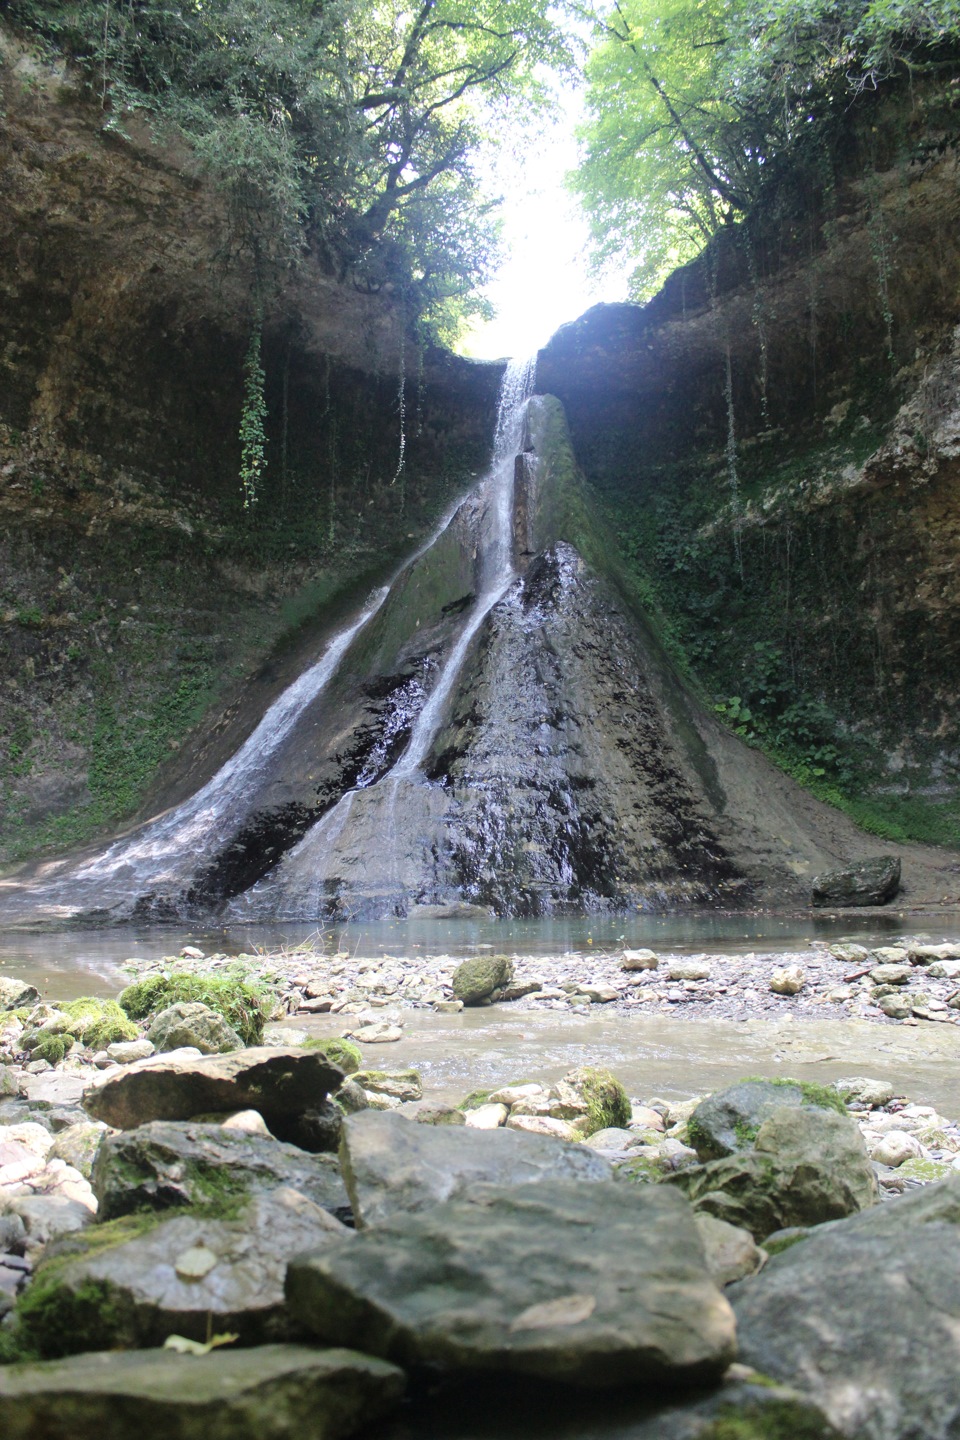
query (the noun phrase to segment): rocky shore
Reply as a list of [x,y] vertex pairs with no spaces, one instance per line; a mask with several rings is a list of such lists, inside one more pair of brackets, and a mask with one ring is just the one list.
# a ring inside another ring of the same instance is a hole
[[[610,1071],[583,1064],[543,1084],[515,1074],[453,1106],[429,1095],[416,1071],[383,1068],[406,1006],[699,1005],[766,986],[767,1004],[814,1005],[842,983],[855,1003],[896,1024],[879,1006],[890,995],[912,999],[902,1023],[955,1015],[950,972],[960,947],[915,941],[890,954],[820,946],[762,967],[758,956],[680,962],[641,951],[590,958],[590,974],[554,981],[553,963],[482,954],[465,962],[327,959],[304,952],[238,961],[188,952],[159,966],[142,965],[117,999],[48,1004],[23,982],[0,980],[0,1425],[13,1440],[127,1440],[147,1425],[187,1439],[362,1435],[377,1440],[464,1440],[533,1435],[568,1440],[815,1440],[942,1440],[960,1425],[954,1339],[960,1320],[960,1281],[950,1261],[960,1220],[960,1124],[881,1080],[852,1075],[828,1085],[751,1078],[685,1101],[630,1095]],[[343,1036],[318,1040],[296,1024],[336,1008]]]

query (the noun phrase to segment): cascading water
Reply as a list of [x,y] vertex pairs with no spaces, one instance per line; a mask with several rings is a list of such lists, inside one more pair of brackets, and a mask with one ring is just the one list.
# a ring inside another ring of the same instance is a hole
[[486,618],[517,576],[514,564],[514,479],[516,458],[522,447],[525,412],[534,381],[535,357],[509,362],[501,385],[492,462],[489,471],[465,505],[479,499],[483,509],[478,546],[479,592],[451,649],[443,661],[427,699],[412,726],[406,748],[388,773],[370,786],[347,791],[332,811],[317,822],[269,875],[233,902],[230,910],[238,917],[317,918],[328,908],[338,860],[337,847],[357,802],[377,811],[377,819],[366,818],[366,829],[375,829],[388,852],[383,899],[389,904],[392,890],[404,888],[397,861],[398,806],[431,810],[429,799],[420,792],[430,789],[420,773],[471,645]]

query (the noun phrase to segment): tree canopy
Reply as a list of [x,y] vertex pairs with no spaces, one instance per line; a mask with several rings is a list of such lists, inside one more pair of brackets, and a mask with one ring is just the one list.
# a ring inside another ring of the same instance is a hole
[[262,264],[311,244],[327,263],[366,288],[391,287],[441,335],[461,316],[483,306],[476,293],[497,252],[491,202],[482,192],[475,171],[476,148],[489,115],[520,100],[536,101],[538,66],[567,64],[569,47],[546,0],[420,0],[410,7],[393,0],[46,0],[0,0],[7,16],[70,55],[84,70],[91,91],[118,127],[133,107],[186,136],[229,193],[240,238]]
[[956,75],[960,22],[960,0],[602,0],[594,13],[595,43],[587,65],[587,118],[582,129],[584,161],[572,182],[590,215],[596,253],[601,260],[626,257],[633,265],[632,288],[638,299],[647,296],[673,267],[692,257],[721,224],[733,222],[755,203],[771,174],[804,157],[824,158],[844,117],[860,95],[892,77],[942,65]]

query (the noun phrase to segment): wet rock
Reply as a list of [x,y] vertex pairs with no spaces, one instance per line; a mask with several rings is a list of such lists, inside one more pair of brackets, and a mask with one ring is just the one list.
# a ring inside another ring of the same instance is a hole
[[509,983],[513,977],[513,963],[508,957],[502,955],[474,957],[464,961],[457,967],[452,978],[452,985],[455,997],[468,1006],[477,1004],[491,997],[495,991]]
[[657,969],[659,962],[659,958],[656,953],[649,949],[642,948],[638,949],[626,949],[622,952],[621,961],[621,968],[625,971],[641,971]]
[[159,1012],[148,1029],[146,1037],[158,1052],[168,1052],[187,1047],[197,1048],[204,1055],[226,1053],[244,1048],[242,1039],[224,1017],[208,1006],[199,1002],[176,1002]]
[[312,1440],[337,1440],[389,1412],[403,1395],[403,1373],[385,1362],[342,1349],[320,1350],[290,1345],[271,1345],[238,1351],[223,1348],[207,1355],[180,1355],[166,1349],[85,1354],[65,1360],[0,1369],[0,1429],[7,1440],[34,1440],[41,1434],[49,1440],[126,1440],[137,1434],[175,1436],[177,1440],[288,1440],[292,1436],[310,1436]]
[[374,1044],[395,1043],[403,1039],[403,1032],[399,1025],[388,1022],[378,1022],[374,1021],[358,1025],[343,1032],[343,1038],[351,1039],[362,1045]]
[[713,1160],[748,1149],[753,1145],[763,1121],[779,1109],[815,1104],[807,1097],[799,1084],[761,1080],[746,1080],[713,1094],[697,1104],[688,1120],[688,1137],[701,1160]]
[[695,1217],[699,1236],[704,1249],[708,1268],[716,1283],[722,1287],[753,1275],[760,1269],[766,1257],[764,1250],[760,1249],[749,1232],[708,1214],[699,1213]]
[[219,1220],[193,1213],[159,1220],[153,1215],[128,1216],[93,1228],[69,1241],[73,1253],[45,1259],[20,1304],[19,1315],[25,1336],[46,1359],[90,1349],[135,1348],[161,1344],[172,1333],[203,1342],[210,1333],[236,1332],[242,1344],[256,1344],[288,1338],[289,1324],[282,1295],[286,1264],[294,1254],[348,1241],[352,1233],[327,1212],[294,1190],[281,1189],[252,1198],[235,1219]]
[[132,1130],[108,1135],[103,1141],[93,1171],[93,1189],[98,1201],[100,1219],[107,1220],[145,1209],[160,1210],[176,1206],[223,1205],[249,1194],[264,1193],[283,1187],[298,1191],[319,1206],[336,1214],[350,1205],[334,1157],[306,1153],[296,1147],[259,1134],[202,1123],[152,1122]]
[[26,982],[11,976],[0,976],[0,1011],[9,1011],[39,1005],[41,998],[39,992],[31,985]]
[[803,1387],[848,1440],[942,1440],[960,1430],[960,1394],[956,1382],[956,1337],[960,1320],[960,1268],[943,1260],[955,1254],[960,1216],[960,1184],[951,1180],[816,1231],[770,1260],[761,1275],[733,1291],[742,1359],[770,1377]]
[[236,1051],[228,1055],[184,1058],[174,1054],[154,1057],[97,1079],[83,1098],[88,1114],[116,1128],[127,1129],[155,1120],[187,1120],[198,1114],[235,1112],[247,1108],[260,1112],[272,1134],[297,1144],[305,1112],[318,1110],[325,1098],[342,1084],[345,1072],[318,1052],[261,1047]]
[[352,1080],[364,1090],[373,1094],[386,1096],[399,1102],[419,1100],[423,1098],[422,1082],[417,1071],[410,1069],[404,1071],[390,1072],[375,1070],[360,1070],[353,1075]]
[[773,993],[786,996],[792,996],[798,994],[804,988],[806,981],[805,971],[798,965],[792,965],[775,970],[771,975],[769,982],[769,988]]
[[415,1124],[398,1114],[368,1111],[344,1120],[340,1155],[343,1176],[358,1225],[378,1225],[398,1213],[425,1209],[468,1192],[481,1182],[518,1186],[558,1179],[610,1183],[613,1173],[608,1161],[581,1146],[503,1128],[490,1131],[467,1130],[465,1126]]
[[814,878],[812,890],[812,899],[814,906],[838,905],[843,906],[883,905],[893,898],[899,889],[901,876],[901,862],[899,857],[880,856],[861,861],[842,869],[826,872]]
[[787,1227],[813,1225],[847,1216],[876,1203],[878,1186],[859,1130],[853,1121],[834,1112],[797,1107],[774,1112],[762,1123],[753,1149],[719,1159],[673,1177],[697,1208],[744,1229],[760,1241],[773,1232]]
[[730,1309],[709,1275],[693,1217],[682,1198],[658,1187],[644,1191],[548,1181],[521,1189],[475,1186],[470,1199],[448,1201],[422,1213],[399,1215],[358,1237],[355,1243],[293,1261],[288,1272],[288,1299],[294,1316],[322,1340],[335,1331],[345,1340],[356,1334],[372,1352],[450,1371],[510,1371],[596,1387],[643,1382],[649,1389],[718,1378],[735,1353],[734,1331]]

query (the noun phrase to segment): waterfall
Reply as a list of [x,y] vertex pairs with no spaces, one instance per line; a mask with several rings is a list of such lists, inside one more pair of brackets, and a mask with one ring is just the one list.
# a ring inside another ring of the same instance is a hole
[[403,798],[415,806],[419,797],[409,795],[410,788],[427,789],[419,771],[441,724],[445,710],[471,644],[487,616],[516,578],[513,537],[515,460],[522,447],[526,406],[532,392],[536,357],[509,361],[501,386],[491,467],[465,505],[478,498],[484,507],[479,560],[480,590],[452,647],[441,666],[428,697],[414,723],[405,749],[388,773],[371,786],[347,791],[332,810],[315,823],[269,875],[230,905],[234,916],[252,918],[268,913],[285,918],[318,916],[323,910],[325,881],[336,881],[331,872],[336,862],[338,845],[357,800],[377,810],[377,833],[389,850],[388,877],[398,891],[404,887],[397,857],[397,807]]

